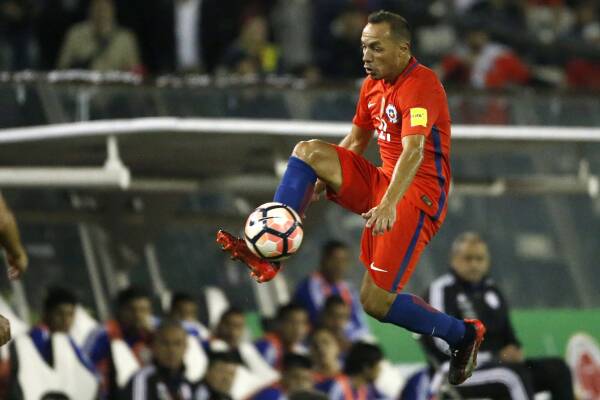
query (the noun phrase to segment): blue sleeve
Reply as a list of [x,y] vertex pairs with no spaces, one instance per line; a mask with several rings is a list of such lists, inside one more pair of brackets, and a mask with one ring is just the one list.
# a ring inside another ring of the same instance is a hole
[[310,320],[313,325],[317,323],[319,312],[318,308],[313,299],[310,292],[310,278],[305,278],[297,287],[293,298],[293,302],[301,306],[306,309],[309,315]]
[[72,338],[69,337],[69,341],[79,360],[91,373],[96,374],[96,371],[94,366],[89,358],[85,355],[82,352],[75,342],[74,342]]
[[259,393],[252,397],[252,400],[279,400],[280,398],[281,393],[278,389],[270,387],[259,392]]
[[102,328],[92,332],[86,341],[83,352],[88,358],[92,363],[93,365],[97,365],[101,361],[106,358],[110,356],[110,340],[107,333],[105,329]]
[[274,366],[276,359],[276,355],[273,347],[269,341],[264,339],[258,339],[254,344],[256,348],[263,358],[269,365]]

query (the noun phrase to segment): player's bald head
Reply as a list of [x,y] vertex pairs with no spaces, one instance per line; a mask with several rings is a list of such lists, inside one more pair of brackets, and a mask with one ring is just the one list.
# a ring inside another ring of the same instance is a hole
[[450,256],[453,257],[458,254],[464,249],[465,245],[472,245],[476,244],[479,245],[483,245],[487,252],[487,244],[483,238],[477,232],[471,231],[467,231],[458,235],[453,242],[451,248],[451,252]]
[[379,24],[384,23],[388,25],[390,29],[390,33],[393,38],[397,40],[409,43],[411,42],[411,34],[409,25],[405,18],[398,14],[383,10],[379,10],[370,14],[368,17],[368,23],[373,24]]

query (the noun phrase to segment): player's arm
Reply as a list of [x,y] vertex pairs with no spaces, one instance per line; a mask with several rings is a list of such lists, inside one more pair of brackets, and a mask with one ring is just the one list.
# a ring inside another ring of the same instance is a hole
[[378,205],[362,215],[367,220],[366,227],[371,228],[374,235],[384,233],[390,230],[394,223],[396,218],[396,206],[412,182],[423,160],[426,135],[415,134],[406,136],[402,138],[402,142],[403,150],[395,166],[391,180],[387,190]]
[[372,131],[367,130],[362,128],[355,124],[353,124],[350,133],[343,138],[339,145],[357,154],[362,155],[366,149],[372,136]]
[[28,263],[28,259],[25,251],[22,245],[18,228],[15,217],[2,196],[0,194],[0,245],[5,251],[8,264],[8,275],[10,279],[17,279],[25,272]]

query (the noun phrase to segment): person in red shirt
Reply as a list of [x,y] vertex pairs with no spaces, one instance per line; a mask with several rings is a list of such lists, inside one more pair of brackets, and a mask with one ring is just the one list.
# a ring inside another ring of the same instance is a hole
[[[479,320],[460,320],[434,309],[417,296],[402,292],[423,250],[439,229],[446,215],[450,175],[450,118],[445,91],[433,71],[419,63],[411,54],[411,36],[407,21],[399,15],[383,10],[370,15],[361,37],[364,68],[368,76],[363,83],[351,131],[337,146],[317,139],[299,142],[294,149],[285,173],[274,197],[274,201],[286,204],[303,216],[310,199],[326,193],[328,198],[364,218],[366,222],[361,241],[361,258],[366,270],[361,287],[360,300],[366,312],[380,321],[394,324],[416,333],[438,337],[448,342],[452,351],[449,383],[460,384],[469,377],[476,363],[477,352],[486,330]],[[279,269],[279,265],[253,255],[242,240],[220,230],[216,240],[236,258],[246,263],[259,282],[271,279]],[[361,155],[374,134],[377,138],[383,165],[378,168]]]

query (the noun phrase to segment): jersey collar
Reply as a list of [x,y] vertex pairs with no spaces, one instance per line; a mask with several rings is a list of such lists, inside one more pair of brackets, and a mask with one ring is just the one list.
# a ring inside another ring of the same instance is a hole
[[414,70],[419,64],[419,63],[414,56],[411,56],[407,65],[395,80],[395,81],[390,84],[383,82],[384,86],[389,87],[395,86],[396,85],[404,81]]

